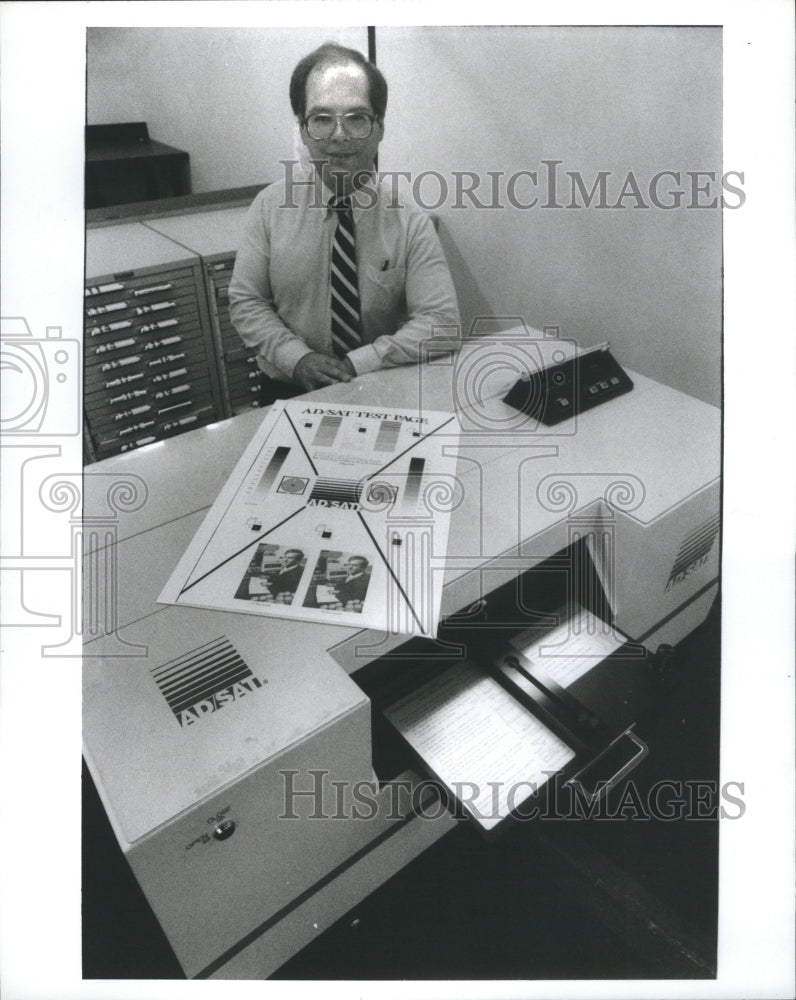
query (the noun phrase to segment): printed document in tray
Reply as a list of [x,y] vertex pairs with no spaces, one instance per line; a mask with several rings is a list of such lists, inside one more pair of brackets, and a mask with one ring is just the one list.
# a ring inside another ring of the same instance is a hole
[[614,652],[627,640],[625,636],[590,612],[576,604],[557,627],[539,637],[537,629],[530,629],[514,636],[508,640],[511,646],[519,652],[530,666],[542,670],[562,687],[566,688]]
[[159,602],[383,629],[407,634],[434,635],[438,621],[451,508],[455,502],[457,422],[451,413],[333,404],[294,400],[274,404],[161,593]]
[[[438,780],[457,798],[484,830],[490,831],[575,758],[575,751],[550,730],[483,669],[466,660],[454,666],[387,708],[384,713]],[[536,629],[517,637],[512,643],[531,665],[538,666],[565,688],[623,644],[624,639],[589,612],[577,607],[565,621],[540,639]],[[527,689],[530,684],[517,674],[517,685]]]

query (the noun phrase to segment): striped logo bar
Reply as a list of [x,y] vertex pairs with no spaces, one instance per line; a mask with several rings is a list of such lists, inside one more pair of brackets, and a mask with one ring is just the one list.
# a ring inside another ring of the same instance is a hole
[[318,478],[312,488],[310,499],[350,503],[358,503],[363,483],[357,480],[350,480],[326,478]]
[[669,590],[696,569],[705,563],[717,537],[720,526],[720,514],[717,513],[707,521],[690,532],[683,541],[669,576],[665,591]]
[[261,687],[263,683],[252,672],[229,640],[223,635],[151,670],[154,680],[181,726],[191,725],[204,716],[213,713],[225,705]]

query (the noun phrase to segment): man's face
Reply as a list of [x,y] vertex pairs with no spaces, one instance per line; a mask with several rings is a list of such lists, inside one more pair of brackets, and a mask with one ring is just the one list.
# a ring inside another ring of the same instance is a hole
[[296,565],[300,562],[301,556],[297,551],[285,551],[281,558],[282,569],[286,569]]
[[[339,123],[331,137],[325,140],[314,140],[308,135],[305,125],[301,124],[301,137],[313,160],[320,161],[324,183],[331,191],[348,194],[353,188],[353,179],[359,172],[372,170],[376,153],[383,134],[383,126],[374,121],[371,135],[363,140],[348,137]],[[340,115],[355,111],[364,111],[372,115],[367,77],[361,67],[354,64],[336,64],[314,69],[307,78],[305,118],[314,113],[323,112]]]
[[367,564],[367,561],[357,558],[350,558],[347,563],[347,568],[349,575],[357,575],[363,572]]

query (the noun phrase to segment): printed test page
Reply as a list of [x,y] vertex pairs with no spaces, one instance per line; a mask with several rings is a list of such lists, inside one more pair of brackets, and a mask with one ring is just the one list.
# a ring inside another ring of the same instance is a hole
[[469,661],[453,667],[386,709],[385,714],[434,774],[463,804],[485,830],[491,829],[543,785],[575,756],[575,752],[529,712],[496,681]]

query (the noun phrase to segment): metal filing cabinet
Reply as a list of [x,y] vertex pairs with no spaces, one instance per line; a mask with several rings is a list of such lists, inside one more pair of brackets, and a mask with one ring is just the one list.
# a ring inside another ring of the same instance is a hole
[[226,259],[218,259],[213,262],[205,261],[215,334],[218,339],[218,348],[230,407],[233,414],[238,414],[259,404],[263,375],[256,361],[257,351],[245,346],[232,325],[229,315],[229,295],[228,291],[235,255],[228,255]]
[[217,420],[226,416],[208,313],[200,257],[138,222],[87,230],[84,349],[84,404],[87,458],[100,460]]
[[211,319],[216,345],[225,400],[231,414],[235,415],[259,405],[262,375],[256,361],[256,350],[245,347],[229,319],[228,290],[237,249],[239,245],[248,208],[243,206],[169,217],[148,221],[147,225],[201,256],[207,285]]

